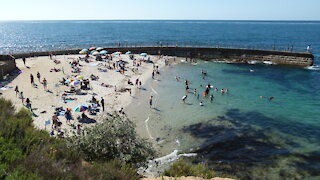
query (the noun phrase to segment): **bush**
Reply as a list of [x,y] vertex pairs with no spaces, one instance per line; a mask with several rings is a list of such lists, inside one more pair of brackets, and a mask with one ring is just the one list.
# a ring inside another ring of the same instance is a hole
[[92,127],[85,128],[83,131],[85,135],[79,136],[73,136],[68,139],[68,143],[70,147],[77,151],[81,152],[86,159],[92,161],[106,161],[114,159],[118,159],[124,162],[129,163],[135,164],[143,162],[154,156],[155,153],[150,143],[143,139],[138,136],[135,129],[135,124],[126,117],[116,114],[111,117],[103,120],[103,122]]
[[[48,132],[36,129],[33,127],[31,115],[28,110],[22,109],[16,114],[11,102],[0,98],[0,179],[86,179],[138,179],[138,175],[132,166],[121,161],[106,159],[98,163],[84,161],[83,153],[69,148],[65,140],[51,137]],[[131,137],[130,141],[138,141],[130,143],[136,147],[126,151],[122,149],[127,146],[119,145],[117,146],[122,154],[128,153],[132,151],[134,155],[130,157],[128,162],[136,162],[140,159],[145,159],[147,154],[152,151],[149,146],[145,144],[143,140],[129,136],[126,137]],[[114,141],[120,142],[121,138],[117,139],[109,139],[111,144],[114,144]],[[118,130],[123,133],[124,131],[124,126],[120,126],[114,130]],[[131,134],[136,135],[134,129],[129,128]],[[128,121],[126,126],[133,127]],[[122,134],[115,133],[119,138]],[[123,138],[122,143],[126,143]],[[147,148],[142,150],[141,148]]]
[[170,168],[163,173],[164,176],[178,177],[185,176],[194,176],[204,178],[213,178],[215,174],[214,172],[207,168],[203,165],[202,164],[194,165],[183,160],[178,160],[180,161],[175,162]]

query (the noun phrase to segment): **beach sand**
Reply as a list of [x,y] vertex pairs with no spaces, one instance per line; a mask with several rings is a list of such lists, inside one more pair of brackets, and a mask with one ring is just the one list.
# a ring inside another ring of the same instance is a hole
[[[113,55],[113,62],[121,59],[128,62],[127,69],[123,75],[113,69],[106,72],[99,72],[97,68],[99,63],[106,64],[105,62],[97,61],[92,57],[92,62],[88,63],[80,60],[81,68],[81,73],[77,74],[71,72],[71,67],[69,63],[75,60],[79,57],[84,57],[84,55],[61,55],[59,56],[54,56],[52,61],[48,56],[29,58],[26,59],[26,67],[23,63],[22,59],[16,59],[17,66],[22,72],[7,85],[12,88],[2,91],[4,99],[10,99],[18,110],[24,106],[21,99],[15,94],[14,87],[17,85],[20,91],[23,91],[24,97],[30,99],[32,103],[34,124],[36,128],[51,130],[51,124],[46,126],[45,121],[51,120],[56,107],[73,108],[78,105],[89,105],[93,94],[97,100],[101,100],[102,96],[105,100],[105,105],[106,111],[102,113],[102,107],[96,116],[91,116],[86,113],[90,118],[100,121],[108,113],[116,111],[123,107],[125,112],[127,107],[135,97],[136,91],[140,91],[136,86],[128,85],[127,80],[130,79],[134,84],[137,77],[142,83],[142,89],[145,82],[150,79],[153,69],[153,63],[143,63],[137,72],[132,72],[133,62],[128,55]],[[100,77],[97,81],[90,81],[90,85],[92,89],[87,91],[89,95],[73,95],[68,97],[78,99],[65,103],[61,96],[64,91],[70,90],[70,87],[65,86],[60,83],[63,77],[67,79],[73,76],[79,75],[88,78],[93,74]],[[62,123],[62,130],[67,134],[73,131],[75,126],[79,123],[76,117],[81,115],[81,113],[72,111],[73,119],[68,125],[64,116],[58,116]],[[36,76],[38,71],[41,75],[41,81],[46,77],[49,91],[45,91],[43,86],[38,80]],[[159,56],[149,56],[160,68],[164,66],[164,60],[159,58]],[[127,92],[115,92],[114,85],[118,91],[121,88],[132,88],[132,95]],[[32,87],[30,80],[30,73],[34,76],[36,87]],[[145,127],[138,128],[138,133],[145,134]],[[101,82],[114,86],[110,88],[101,86]],[[61,69],[61,72],[49,72],[53,68]],[[141,55],[135,55],[136,60],[143,59]],[[53,60],[62,61],[57,65]],[[80,124],[83,126],[90,126],[90,124]]]

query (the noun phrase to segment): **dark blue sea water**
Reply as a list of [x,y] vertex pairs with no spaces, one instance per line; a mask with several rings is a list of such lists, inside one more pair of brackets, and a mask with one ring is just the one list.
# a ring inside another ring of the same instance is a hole
[[[169,151],[176,149],[186,152],[195,152],[199,154],[193,161],[200,162],[205,162],[219,172],[232,174],[243,179],[320,179],[320,68],[298,68],[267,66],[237,65],[198,61],[197,64],[182,63],[173,67],[166,67],[159,80],[148,82],[153,89],[144,93],[154,94],[156,101],[156,110],[150,110],[148,125],[154,141],[161,139],[159,146]],[[310,44],[318,65],[320,54],[320,22],[226,21],[16,21],[14,22],[0,22],[0,54],[79,48],[87,48],[93,46],[131,45],[154,45],[160,42],[171,45],[220,46],[258,48],[270,49],[274,46],[283,50],[293,47],[293,51],[304,51]],[[181,103],[181,97],[185,94],[183,82],[176,82],[175,75],[190,81],[190,89],[196,88],[200,94],[204,91],[202,85],[209,83],[220,89],[227,88],[231,91],[229,95],[222,95],[213,91],[215,98],[213,103],[201,96],[199,100],[190,93],[187,104]],[[202,69],[208,72],[208,77],[203,80],[200,73]],[[259,98],[260,96],[275,97],[274,102]],[[204,107],[199,107],[199,101],[203,101]]]

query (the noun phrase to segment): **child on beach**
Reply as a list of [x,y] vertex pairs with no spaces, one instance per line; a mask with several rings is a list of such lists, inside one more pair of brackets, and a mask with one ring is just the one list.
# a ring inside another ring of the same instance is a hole
[[47,81],[44,77],[43,82],[43,86],[46,91],[47,89]]

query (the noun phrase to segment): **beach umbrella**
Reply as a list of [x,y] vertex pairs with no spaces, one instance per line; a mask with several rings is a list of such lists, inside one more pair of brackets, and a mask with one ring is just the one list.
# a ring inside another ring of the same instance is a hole
[[67,84],[71,83],[71,81],[72,80],[68,79],[64,82]]
[[81,51],[88,52],[90,50],[86,49],[82,49]]
[[84,76],[77,76],[78,81],[79,80],[84,79]]
[[107,54],[109,52],[105,50],[102,51],[100,51],[100,54]]
[[76,112],[82,112],[87,110],[88,108],[88,106],[86,105],[79,105],[75,107],[72,109]]
[[88,52],[84,51],[80,51],[79,54],[86,54]]
[[131,51],[129,51],[124,54],[128,55],[131,54]]
[[116,55],[120,55],[122,53],[120,52],[115,52],[112,54]]
[[75,86],[81,83],[80,82],[80,81],[75,80],[77,81],[73,81],[69,84],[72,86]]
[[146,57],[147,55],[147,53],[142,53],[139,55]]
[[101,54],[97,51],[95,52],[93,52],[92,55],[97,55]]
[[96,47],[92,47],[88,49],[90,50],[90,51],[98,49]]
[[95,50],[100,51],[104,49],[105,48],[99,47]]

